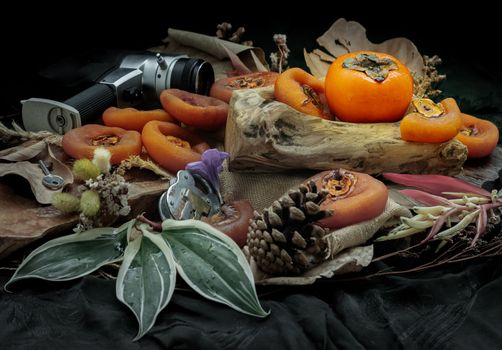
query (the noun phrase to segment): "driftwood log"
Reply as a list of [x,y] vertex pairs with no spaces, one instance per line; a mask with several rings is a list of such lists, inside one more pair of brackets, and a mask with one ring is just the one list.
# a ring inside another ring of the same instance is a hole
[[351,170],[373,174],[385,172],[413,173],[417,174],[432,173],[455,175],[459,173],[467,156],[467,148],[455,140],[439,144],[416,143],[403,141],[400,137],[399,123],[358,124],[332,121],[328,121],[301,113],[282,103],[273,100],[273,88],[262,89],[235,91],[230,103],[231,107],[227,121],[225,137],[225,151],[230,154],[229,167],[230,171],[243,171],[264,172],[283,171],[289,169],[308,169],[323,170],[341,167]]

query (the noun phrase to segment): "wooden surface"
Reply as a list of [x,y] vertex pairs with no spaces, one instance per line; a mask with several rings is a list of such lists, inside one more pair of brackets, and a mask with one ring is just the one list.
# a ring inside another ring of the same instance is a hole
[[[49,205],[40,205],[29,192],[23,191],[23,183],[12,178],[6,179],[0,178],[0,259],[5,258],[15,251],[35,241],[49,238],[64,234],[70,234],[78,222],[78,216],[74,214],[63,215],[60,211]],[[167,188],[168,180],[159,180],[157,176],[146,170],[133,169],[125,175],[130,184],[129,193],[129,203],[131,207],[131,213],[125,218],[119,218],[125,221],[144,212],[151,213],[151,217],[157,215],[157,204],[160,196]]]
[[328,121],[301,113],[284,104],[272,99],[273,88],[235,91],[232,98],[225,136],[225,150],[230,154],[229,167],[230,171],[251,171],[258,172],[283,171],[289,169],[307,169],[324,170],[342,167],[351,170],[373,174],[385,172],[414,173],[437,173],[449,175],[455,175],[459,173],[467,155],[466,147],[455,140],[439,144],[407,142],[400,139],[399,123],[382,123],[362,124]]
[[479,186],[488,181],[496,181],[500,176],[502,169],[502,148],[497,146],[490,156],[480,159],[468,160],[464,165],[461,173],[456,176]]

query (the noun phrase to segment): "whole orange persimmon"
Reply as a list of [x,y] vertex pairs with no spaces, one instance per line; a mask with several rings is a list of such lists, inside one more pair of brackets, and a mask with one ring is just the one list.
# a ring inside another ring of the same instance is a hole
[[365,122],[369,123],[382,122],[394,122],[400,120],[404,115],[411,101],[413,90],[413,79],[407,67],[396,58],[388,54],[368,51],[361,51],[346,54],[339,57],[331,64],[325,79],[325,94],[330,109],[340,120],[348,122]]

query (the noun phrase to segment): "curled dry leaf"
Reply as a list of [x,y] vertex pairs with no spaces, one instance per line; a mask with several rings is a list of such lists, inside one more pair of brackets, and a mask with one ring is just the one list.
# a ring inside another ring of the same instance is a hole
[[412,71],[417,77],[421,77],[424,73],[424,61],[416,46],[409,39],[403,38],[396,38],[390,39],[378,44],[373,43],[367,39],[366,30],[362,25],[354,21],[348,21],[343,18],[339,18],[321,37],[317,39],[318,44],[327,50],[333,57],[319,50],[315,50],[309,53],[304,49],[304,56],[307,64],[313,75],[319,78],[323,78],[326,74],[332,60],[337,57],[349,52],[360,51],[364,50],[382,52],[390,54],[396,57]]
[[50,204],[54,193],[61,192],[63,187],[58,190],[53,190],[49,189],[43,185],[42,180],[44,173],[38,165],[37,160],[41,159],[52,164],[52,173],[61,176],[64,180],[64,186],[73,182],[73,175],[69,167],[59,160],[55,155],[52,146],[43,141],[36,141],[32,140],[18,146],[7,149],[0,152],[0,161],[5,161],[0,163],[0,177],[11,174],[17,175],[26,179],[29,183],[31,189],[38,203],[43,204]]
[[373,256],[373,245],[350,248],[333,259],[331,259],[299,276],[291,276],[269,277],[262,272],[257,266],[255,261],[251,258],[250,265],[257,285],[307,285],[312,284],[318,279],[323,277],[328,278],[345,273],[356,272],[367,266],[371,263]]
[[[260,71],[266,64],[265,53],[261,48],[255,47],[251,47],[233,42],[222,40],[217,37],[210,36],[197,33],[169,28],[168,31],[168,37],[169,45],[168,49],[162,48],[161,49],[155,48],[154,51],[161,51],[169,53],[176,53],[183,52],[191,56],[205,59],[212,63],[215,71],[215,78],[218,79],[225,77],[221,73],[219,66],[222,60],[229,58],[228,51],[238,56],[245,66],[252,71]],[[190,49],[195,49],[199,52],[194,52]],[[199,54],[204,53],[209,56]],[[179,47],[180,44],[184,47]]]

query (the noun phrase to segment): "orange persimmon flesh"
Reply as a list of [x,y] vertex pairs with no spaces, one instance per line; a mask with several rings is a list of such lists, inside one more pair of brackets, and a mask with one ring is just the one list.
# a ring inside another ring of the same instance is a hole
[[[318,189],[327,189],[329,193],[326,199],[322,202],[320,206],[322,210],[333,210],[333,215],[319,221],[320,224],[326,227],[336,229],[351,225],[372,219],[379,215],[384,211],[388,197],[388,191],[386,186],[380,181],[367,174],[341,169],[336,169],[319,173],[308,179],[303,183],[307,184],[310,181],[314,181]],[[344,177],[341,182],[337,180],[341,178],[340,176]]]
[[430,143],[438,143],[445,142],[455,137],[458,133],[462,126],[461,114],[456,102],[453,98],[447,98],[439,102],[444,112],[437,116],[426,116],[418,112],[411,113],[405,116],[401,122],[400,127],[401,138],[406,141]]
[[156,120],[177,123],[176,119],[170,116],[165,110],[161,109],[150,110],[146,111],[133,108],[124,108],[110,107],[104,111],[102,117],[104,124],[111,127],[120,127],[127,130],[136,130],[141,132],[146,123],[152,120]]
[[144,127],[141,136],[144,145],[150,157],[165,169],[174,174],[178,171],[184,169],[187,164],[191,162],[200,161],[202,153],[210,147],[204,140],[195,134],[175,124],[169,122],[155,121],[150,121]]
[[237,90],[258,88],[268,86],[274,84],[279,74],[275,72],[257,72],[253,73],[247,74],[221,79],[215,81],[210,90],[210,96],[229,103],[233,91]]
[[253,212],[254,210],[251,204],[248,200],[240,200],[231,203],[223,205],[220,212],[210,217],[202,217],[201,220],[208,223],[234,240],[241,249],[246,244],[249,222],[253,217]]
[[327,107],[323,101],[325,100],[324,91],[324,83],[300,68],[290,68],[279,75],[275,83],[274,90],[274,96],[277,101],[284,103],[301,112],[307,114],[320,117],[324,119],[332,119],[331,114],[327,111]]
[[454,137],[468,148],[468,158],[481,158],[489,155],[494,150],[498,143],[499,137],[499,131],[496,125],[489,121],[472,116],[467,114],[461,113],[462,127],[459,133]]
[[200,95],[177,89],[168,89],[161,92],[160,99],[163,108],[172,116],[179,121],[189,126],[205,130],[215,130],[224,126],[226,122],[229,107],[227,103],[216,98]]
[[94,124],[88,124],[71,130],[63,135],[62,145],[64,152],[75,159],[85,158],[92,159],[94,154],[94,150],[99,147],[103,147],[109,150],[111,154],[111,164],[117,164],[132,155],[139,155],[142,149],[141,134],[136,131],[130,131],[115,127],[111,127]]
[[407,67],[400,62],[396,57],[384,53],[367,51],[361,51],[344,54],[340,56],[330,65],[324,82],[327,102],[332,113],[341,120],[346,122],[367,123],[394,122],[400,120],[404,115],[411,101],[413,93],[413,79]]

